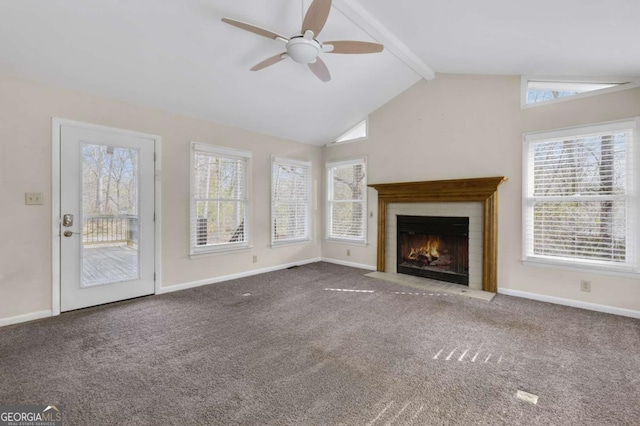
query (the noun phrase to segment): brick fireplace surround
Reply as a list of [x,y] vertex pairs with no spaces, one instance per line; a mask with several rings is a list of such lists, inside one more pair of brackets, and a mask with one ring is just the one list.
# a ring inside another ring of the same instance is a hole
[[505,181],[507,177],[490,177],[482,178],[413,182],[376,184],[369,185],[378,191],[378,222],[377,271],[385,272],[386,217],[388,203],[447,202],[481,202],[483,210],[483,221],[482,290],[497,293],[497,260],[498,186]]

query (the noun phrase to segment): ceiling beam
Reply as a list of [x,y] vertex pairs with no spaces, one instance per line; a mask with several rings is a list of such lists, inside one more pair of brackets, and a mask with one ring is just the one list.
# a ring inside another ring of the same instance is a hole
[[423,78],[427,80],[431,80],[435,78],[435,72],[426,64],[401,41],[358,2],[355,0],[333,0],[332,5],[355,24],[372,37],[378,42],[383,44],[388,50]]

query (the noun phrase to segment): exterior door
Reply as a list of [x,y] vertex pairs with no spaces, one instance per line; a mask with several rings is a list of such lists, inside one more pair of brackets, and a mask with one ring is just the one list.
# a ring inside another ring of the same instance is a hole
[[61,312],[147,295],[154,293],[154,191],[154,140],[100,129],[92,129],[61,125],[60,141],[60,266]]

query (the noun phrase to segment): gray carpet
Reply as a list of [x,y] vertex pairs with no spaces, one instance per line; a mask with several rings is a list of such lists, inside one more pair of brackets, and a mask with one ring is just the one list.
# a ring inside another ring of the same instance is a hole
[[[493,425],[636,425],[640,423],[640,321],[632,319],[497,295],[491,303],[457,296],[425,293],[363,276],[366,271],[324,263],[314,264],[184,291],[82,310],[47,319],[0,329],[0,404],[55,404],[62,410],[66,425],[186,425],[340,424]],[[518,389],[539,396],[537,405],[516,399]],[[336,291],[344,289],[376,291],[372,293]]]

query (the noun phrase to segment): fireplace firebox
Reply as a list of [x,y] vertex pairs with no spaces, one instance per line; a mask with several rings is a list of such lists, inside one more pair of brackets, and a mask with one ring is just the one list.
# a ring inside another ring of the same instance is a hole
[[469,285],[469,217],[405,216],[397,216],[397,272],[465,285]]

